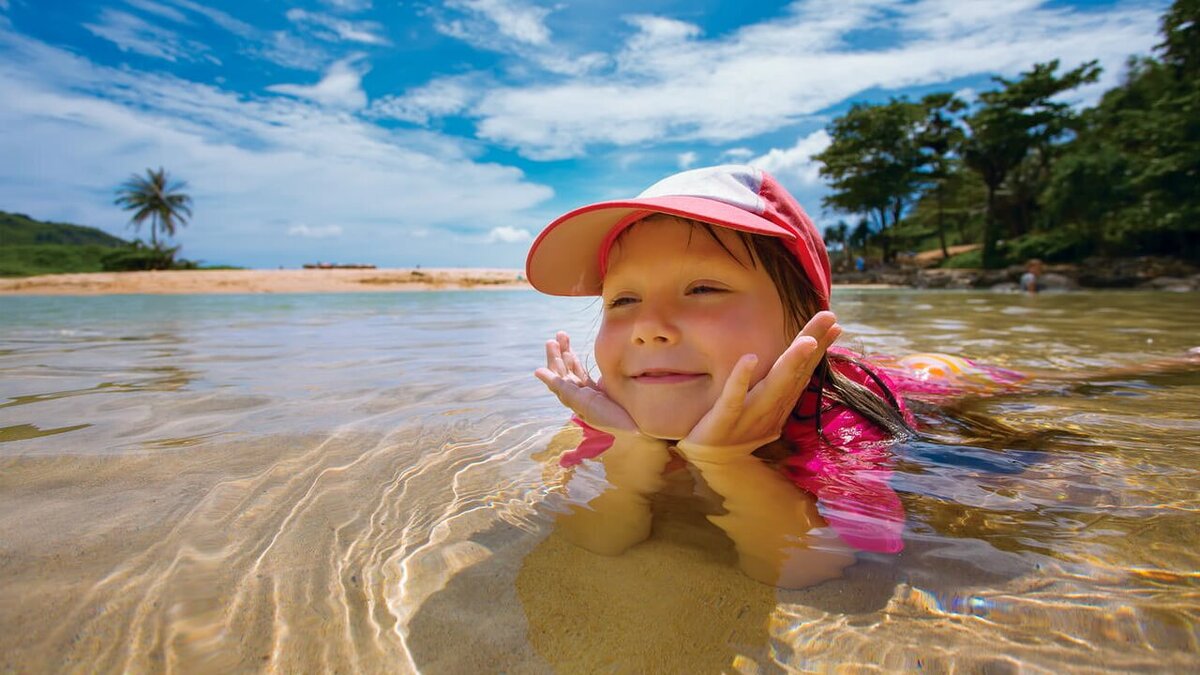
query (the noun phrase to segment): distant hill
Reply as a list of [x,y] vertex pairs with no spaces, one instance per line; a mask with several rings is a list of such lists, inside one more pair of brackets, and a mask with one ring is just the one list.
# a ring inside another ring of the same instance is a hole
[[98,272],[105,269],[104,260],[131,243],[92,227],[39,221],[25,215],[0,211],[0,276],[26,276],[61,273]]
[[127,246],[130,242],[114,236],[93,227],[70,224],[39,221],[22,214],[0,211],[0,243],[7,247],[11,245],[50,244],[75,245],[95,245],[107,247]]

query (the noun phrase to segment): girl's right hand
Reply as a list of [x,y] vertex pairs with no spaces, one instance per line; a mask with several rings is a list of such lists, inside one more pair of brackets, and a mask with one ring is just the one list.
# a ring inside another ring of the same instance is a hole
[[631,417],[622,407],[607,396],[599,382],[593,381],[577,355],[571,350],[568,333],[559,331],[555,338],[546,342],[546,367],[537,369],[534,373],[564,405],[590,426],[610,434],[639,435],[639,430]]

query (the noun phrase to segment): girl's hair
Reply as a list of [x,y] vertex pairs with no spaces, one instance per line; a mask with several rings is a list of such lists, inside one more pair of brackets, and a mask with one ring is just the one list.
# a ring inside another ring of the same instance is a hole
[[[812,419],[819,436],[825,438],[821,425],[821,411],[825,397],[841,403],[894,436],[908,436],[915,433],[905,420],[895,396],[886,383],[863,362],[845,355],[826,353],[814,371],[808,387],[817,395],[816,411]],[[798,262],[777,237],[766,236],[731,230],[736,234],[751,258],[750,265],[761,265],[773,282],[782,302],[785,315],[785,326],[789,337],[797,335],[808,321],[821,309],[820,297]],[[733,258],[741,263],[743,259],[728,248],[717,234],[716,226],[700,221],[673,216],[656,214],[639,221],[634,226],[648,220],[661,218],[676,219],[706,233]],[[831,365],[832,361],[848,363],[860,369],[877,385],[883,396],[844,375]]]

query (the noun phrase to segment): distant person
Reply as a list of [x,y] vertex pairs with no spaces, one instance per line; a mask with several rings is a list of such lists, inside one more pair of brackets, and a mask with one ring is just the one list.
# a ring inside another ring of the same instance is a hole
[[1032,294],[1039,292],[1042,288],[1041,278],[1044,272],[1044,265],[1040,259],[1035,258],[1028,261],[1025,266],[1025,271],[1020,278],[1019,286],[1022,291]]
[[857,256],[855,260],[855,267],[856,271],[861,272],[865,270],[865,259],[861,256]]

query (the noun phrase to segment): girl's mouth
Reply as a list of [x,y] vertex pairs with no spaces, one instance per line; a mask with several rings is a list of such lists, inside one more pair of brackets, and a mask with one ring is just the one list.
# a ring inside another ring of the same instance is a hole
[[690,382],[698,379],[704,377],[704,373],[696,373],[666,370],[650,369],[637,374],[633,378],[637,383],[654,384],[668,384]]

